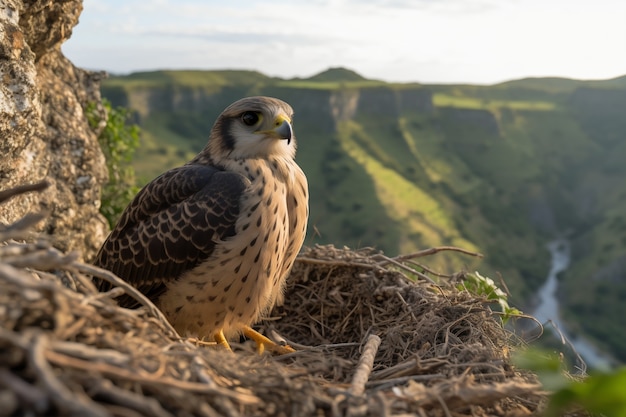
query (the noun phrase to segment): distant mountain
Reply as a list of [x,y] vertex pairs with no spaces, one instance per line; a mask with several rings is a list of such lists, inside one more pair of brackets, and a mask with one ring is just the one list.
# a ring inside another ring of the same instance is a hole
[[336,68],[331,68],[306,79],[312,81],[320,81],[324,82],[329,81],[362,81],[367,79],[352,70],[340,67],[334,67]]
[[611,88],[626,88],[626,75],[620,77],[604,80],[579,80],[566,78],[550,77],[537,78],[535,77],[509,81],[495,85],[494,87],[520,88],[557,93],[571,92],[576,89],[582,87],[610,89]]
[[309,178],[311,195],[311,218],[307,244],[332,243],[354,247],[375,246],[392,255],[440,245],[455,245],[485,253],[484,261],[449,255],[438,257],[440,270],[476,269],[495,278],[500,272],[511,290],[513,303],[523,307],[533,303],[533,293],[545,279],[548,269],[547,241],[566,234],[573,242],[573,264],[563,278],[559,293],[573,330],[585,333],[626,362],[626,330],[620,321],[626,314],[626,168],[626,77],[603,81],[584,81],[553,78],[516,80],[492,86],[395,84],[369,80],[345,68],[334,68],[307,79],[280,80],[252,71],[164,71],[115,77],[105,81],[101,92],[115,104],[133,108],[144,131],[135,169],[146,181],[167,168],[186,161],[204,146],[210,127],[223,108],[242,96],[263,94],[283,98],[294,107],[299,162]]
[[526,78],[504,82],[496,85],[496,87],[515,88],[519,88],[552,92],[569,92],[585,84],[583,81],[565,78],[552,77],[538,78],[532,77],[534,78]]

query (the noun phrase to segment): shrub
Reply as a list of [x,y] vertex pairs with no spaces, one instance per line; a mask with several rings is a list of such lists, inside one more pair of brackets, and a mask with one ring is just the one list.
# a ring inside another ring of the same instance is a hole
[[109,175],[108,183],[104,186],[102,191],[100,213],[105,216],[112,228],[127,205],[140,189],[136,184],[134,169],[131,165],[132,159],[139,144],[139,137],[140,131],[137,125],[129,123],[131,111],[123,107],[113,108],[108,100],[103,99],[102,104],[105,116],[103,119],[96,103],[91,103],[87,106],[86,113],[89,124],[94,130],[104,125],[98,137],[99,144],[105,156]]

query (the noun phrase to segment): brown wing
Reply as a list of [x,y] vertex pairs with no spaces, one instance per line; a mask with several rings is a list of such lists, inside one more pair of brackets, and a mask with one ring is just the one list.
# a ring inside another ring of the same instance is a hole
[[[235,235],[235,223],[239,214],[239,199],[249,182],[239,174],[222,171],[216,168],[202,165],[185,165],[162,174],[143,188],[125,210],[117,224],[101,248],[94,264],[111,271],[136,287],[155,302],[165,289],[165,282],[177,279],[182,273],[193,268],[212,254],[218,241]],[[132,307],[137,304],[130,297],[123,296],[118,299],[121,305]],[[98,284],[101,291],[109,289],[111,285],[101,280]]]

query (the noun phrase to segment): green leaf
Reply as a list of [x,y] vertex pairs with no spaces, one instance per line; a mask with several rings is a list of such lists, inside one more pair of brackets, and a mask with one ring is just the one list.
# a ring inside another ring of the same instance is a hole
[[476,272],[473,274],[467,274],[466,279],[456,287],[460,290],[465,290],[476,296],[484,297],[488,300],[497,302],[501,309],[502,313],[501,318],[504,325],[512,317],[522,314],[520,310],[509,306],[507,294],[498,287],[492,279],[483,276]]
[[626,367],[622,367],[610,372],[595,373],[579,381],[567,376],[559,356],[535,349],[528,349],[515,355],[512,360],[516,366],[534,371],[545,389],[552,392],[545,413],[545,417],[555,417],[560,416],[568,410],[580,407],[592,414],[610,417],[626,417]]
[[105,156],[110,179],[102,191],[100,212],[106,217],[110,227],[114,226],[124,209],[138,191],[134,170],[130,164],[139,145],[140,128],[136,125],[128,123],[131,117],[131,111],[122,107],[113,108],[108,100],[103,99],[102,103],[106,116],[104,120],[102,119],[96,103],[91,103],[87,106],[86,113],[89,124],[94,130],[104,123],[104,128],[100,133],[98,139],[101,148]]

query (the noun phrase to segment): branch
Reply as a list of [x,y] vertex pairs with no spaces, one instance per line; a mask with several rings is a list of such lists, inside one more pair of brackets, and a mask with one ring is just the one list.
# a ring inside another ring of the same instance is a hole
[[381,341],[380,337],[372,334],[368,338],[356,369],[354,376],[353,375],[351,386],[349,391],[351,395],[361,397],[364,393],[366,384],[372,371],[374,360],[379,348]]

